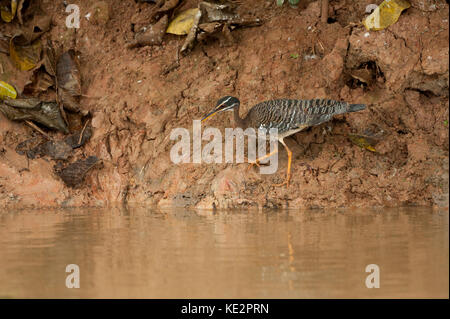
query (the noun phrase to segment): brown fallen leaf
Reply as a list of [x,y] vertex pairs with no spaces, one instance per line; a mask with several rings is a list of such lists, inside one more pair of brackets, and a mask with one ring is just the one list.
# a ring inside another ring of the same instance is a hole
[[208,38],[216,36],[216,37],[220,39],[220,35],[222,35],[224,39],[225,38],[228,43],[228,44],[232,44],[234,41],[229,27],[231,27],[226,23],[213,22],[209,23],[204,23],[199,25],[199,29],[197,35],[197,41],[202,41]]
[[30,159],[33,159],[37,157],[41,157],[48,156],[55,160],[66,160],[72,155],[73,149],[68,144],[63,141],[55,141],[51,140],[43,143],[32,149],[26,153],[28,157],[31,155]]
[[37,2],[39,1],[25,0],[19,0],[18,6],[17,9],[17,17],[18,19],[20,24],[23,25],[25,20],[28,16],[32,16],[33,14],[37,9],[39,4]]
[[36,95],[42,92],[46,92],[50,87],[54,85],[54,79],[41,67],[34,72],[30,83],[25,86],[24,91],[25,93],[33,95]]
[[31,43],[28,40],[24,35],[21,34],[14,36],[10,39],[9,50],[10,57],[13,62],[18,69],[22,71],[27,71],[32,69],[37,66],[41,58],[42,49],[42,45],[39,39],[36,40]]
[[194,19],[193,24],[180,50],[181,54],[182,53],[186,52],[192,49],[195,43],[199,23],[202,16],[202,12],[201,10],[195,15]]
[[14,87],[10,85],[10,84],[3,81],[0,81],[0,99],[15,99],[17,96],[17,92]]
[[34,136],[22,142],[21,142],[16,146],[15,151],[20,155],[26,155],[28,158],[33,159],[35,158],[35,154],[31,151],[34,149],[40,144],[43,143],[43,138],[40,136]]
[[376,150],[369,139],[369,138],[363,135],[351,134],[348,135],[348,136],[351,141],[355,144],[370,151],[375,152],[376,152]]
[[211,22],[209,23],[203,23],[199,25],[199,29],[204,32],[208,33],[212,33],[218,31],[222,29],[222,24],[218,22]]
[[80,110],[79,101],[79,97],[77,96],[72,96],[71,94],[64,90],[58,89],[58,98],[61,102],[65,109],[67,109],[73,112],[79,112]]
[[54,166],[55,172],[63,181],[67,186],[72,187],[76,187],[82,184],[87,173],[98,161],[98,158],[94,156],[91,156],[84,160],[78,160],[64,168],[59,165]]
[[53,76],[56,76],[56,55],[55,50],[51,41],[47,41],[47,43],[44,48],[43,53],[43,64],[47,73]]
[[161,15],[170,15],[170,13],[183,1],[177,0],[158,0],[156,4],[156,8],[153,13],[152,16],[151,20],[153,21],[160,20]]
[[28,43],[30,43],[39,38],[42,34],[46,32],[50,29],[52,17],[48,15],[35,15],[33,18],[23,30],[23,36],[27,39]]
[[351,76],[356,79],[363,83],[367,84],[369,86],[373,83],[374,77],[372,71],[366,68],[362,69],[353,70],[351,73]]
[[8,23],[12,21],[16,15],[18,0],[10,0],[9,3],[10,6],[2,4],[1,11],[1,17],[3,21],[8,22]]
[[19,71],[10,57],[6,54],[0,53],[0,80],[4,81],[12,85],[16,90],[19,96],[23,93],[24,87],[31,82],[31,79],[33,75],[33,70],[27,71]]
[[185,53],[194,47],[196,39],[200,41],[212,36],[216,36],[220,33],[226,39],[228,43],[234,42],[231,35],[230,31],[238,27],[251,27],[261,25],[262,21],[256,18],[242,18],[235,12],[236,6],[234,3],[225,3],[221,4],[206,2],[201,2],[197,5],[200,10],[199,14],[196,16],[193,24],[180,51],[180,52]]
[[59,100],[65,108],[75,112],[79,111],[79,97],[81,94],[81,78],[79,61],[74,50],[70,49],[61,55],[56,66],[56,78],[58,97]]
[[80,69],[79,61],[74,50],[70,49],[61,55],[57,63],[56,68],[56,74],[58,81],[58,86],[72,95],[77,96],[81,95],[81,78],[79,69]]
[[66,160],[73,154],[73,150],[82,146],[92,137],[92,126],[86,126],[85,128],[61,140],[44,140],[40,137],[34,137],[26,140],[18,144],[16,148],[16,152],[21,155],[25,155],[30,159],[47,156],[55,160]]
[[202,12],[202,22],[230,21],[238,19],[239,15],[235,12],[236,6],[230,3],[224,4],[218,4],[207,2],[202,2],[199,4],[199,8]]
[[173,19],[170,22],[166,30],[166,33],[169,33],[179,35],[187,35],[192,27],[195,17],[199,10],[198,8],[191,8],[180,13]]
[[92,126],[86,122],[86,126],[82,129],[69,136],[64,139],[64,142],[74,149],[82,146],[89,141],[92,135]]
[[168,18],[165,14],[158,22],[153,25],[149,26],[145,31],[141,33],[137,33],[134,40],[126,45],[129,49],[141,46],[154,45],[159,45],[162,43],[163,39],[168,23]]
[[9,120],[20,121],[30,120],[41,124],[49,128],[58,130],[64,133],[69,133],[68,128],[62,117],[57,103],[51,102],[43,102],[38,99],[32,98],[25,99],[3,100],[0,104],[0,110]]
[[0,35],[0,53],[10,54],[9,53],[9,38],[2,35]]

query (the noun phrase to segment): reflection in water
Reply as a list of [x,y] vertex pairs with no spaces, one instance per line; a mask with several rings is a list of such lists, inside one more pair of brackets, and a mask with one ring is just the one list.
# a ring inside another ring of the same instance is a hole
[[[0,297],[76,298],[80,297],[111,298],[340,298],[438,297],[448,298],[448,212],[436,212],[426,208],[410,208],[377,210],[242,212],[231,211],[227,212],[160,211],[138,208],[126,210],[85,209],[49,211],[13,211],[0,213]],[[76,264],[80,267],[81,289],[68,289],[65,285],[67,264]],[[377,264],[380,268],[380,289],[368,289],[365,285],[366,275],[365,269],[368,264]]]

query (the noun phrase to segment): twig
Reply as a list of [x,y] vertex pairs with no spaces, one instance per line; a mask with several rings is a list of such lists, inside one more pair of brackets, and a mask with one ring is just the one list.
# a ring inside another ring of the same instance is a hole
[[88,119],[85,124],[81,132],[80,133],[79,139],[77,144],[80,145],[84,134],[86,128],[89,121],[89,119]]
[[62,104],[59,98],[59,89],[57,76],[55,74],[55,78],[56,96],[56,103],[57,103],[61,114],[67,127],[69,127],[68,119],[63,107],[63,102]]
[[322,52],[326,52],[325,51],[324,47],[320,39],[318,37],[317,41],[320,46],[322,50]]
[[25,123],[43,135],[49,140],[53,140],[48,134],[43,131],[37,126],[32,122],[28,120],[25,120]]
[[321,5],[322,3],[321,10],[321,22],[326,23],[328,19],[328,12],[329,4],[329,0],[321,0]]
[[176,53],[176,60],[171,64],[164,69],[161,73],[161,75],[166,75],[176,69],[180,66],[180,47],[178,47]]

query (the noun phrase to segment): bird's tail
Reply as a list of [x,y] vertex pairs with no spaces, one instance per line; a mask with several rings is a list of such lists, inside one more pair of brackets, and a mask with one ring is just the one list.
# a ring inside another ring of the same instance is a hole
[[348,112],[356,112],[362,110],[363,110],[367,107],[366,106],[365,104],[350,104],[349,107]]

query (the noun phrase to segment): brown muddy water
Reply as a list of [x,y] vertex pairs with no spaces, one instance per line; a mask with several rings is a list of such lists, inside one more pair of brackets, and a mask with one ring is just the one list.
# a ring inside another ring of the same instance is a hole
[[[261,298],[380,298],[403,297],[448,298],[449,280],[449,235],[448,212],[420,208],[308,211],[228,212],[160,211],[139,208],[118,210],[112,209],[106,210],[85,208],[53,211],[32,210],[0,212],[0,298]],[[69,263],[79,265],[80,288],[66,288],[66,267]],[[380,288],[366,288],[366,267],[369,263],[378,265]]]

